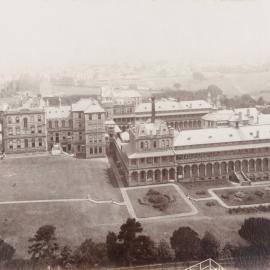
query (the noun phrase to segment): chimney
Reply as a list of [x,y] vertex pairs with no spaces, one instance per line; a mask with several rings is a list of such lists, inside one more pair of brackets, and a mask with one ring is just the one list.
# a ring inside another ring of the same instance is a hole
[[152,108],[151,123],[155,123],[155,98],[153,95],[151,98]]

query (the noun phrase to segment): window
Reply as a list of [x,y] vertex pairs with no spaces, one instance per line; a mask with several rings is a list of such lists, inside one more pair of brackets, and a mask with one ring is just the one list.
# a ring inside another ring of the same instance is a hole
[[28,119],[26,118],[23,119],[24,127],[25,128],[29,127],[28,126]]
[[92,114],[89,114],[89,120],[92,120]]
[[19,123],[20,121],[19,116],[16,116],[16,123]]
[[67,139],[66,138],[65,134],[64,136],[63,134],[63,140]]
[[16,135],[19,135],[20,133],[20,127],[16,127]]
[[65,127],[65,120],[62,120],[62,127]]
[[154,157],[154,163],[158,163],[159,161],[159,157]]
[[52,142],[54,139],[52,135],[50,139],[51,139]]
[[131,159],[131,165],[136,165],[137,161],[136,163],[136,159]]
[[13,135],[13,129],[12,128],[8,128],[8,135]]
[[17,148],[20,149],[21,147],[21,141],[19,140],[17,140]]
[[156,148],[157,146],[157,142],[155,140],[153,143],[153,147]]
[[24,139],[24,147],[27,148],[28,148],[28,139]]
[[38,115],[38,122],[41,122],[41,115]]
[[80,145],[79,144],[77,147],[78,151],[79,153],[81,149]]
[[39,147],[42,147],[42,138],[40,138],[39,137],[38,142]]
[[35,139],[33,137],[32,141],[31,145],[32,143],[32,148],[35,148]]
[[35,132],[35,126],[31,126],[31,133],[34,134]]
[[80,131],[79,136],[79,140],[82,140],[82,133]]
[[11,141],[9,141],[9,149],[13,149],[13,142]]
[[8,124],[12,124],[12,118],[10,117],[8,117]]
[[99,153],[102,153],[102,147],[99,147]]
[[81,116],[81,112],[78,113],[78,118],[82,119],[80,118],[83,118]]
[[58,128],[58,121],[55,121],[55,128]]
[[42,127],[39,126],[38,129],[38,133],[41,134],[42,132]]
[[143,149],[144,147],[144,142],[141,142],[140,144],[140,148]]
[[152,164],[152,158],[147,158],[147,162],[148,164]]
[[97,154],[97,147],[95,147],[94,150],[95,154]]
[[52,129],[52,123],[51,119],[48,123],[50,129],[51,127]]
[[145,148],[148,149],[148,142],[146,140],[145,144]]
[[69,120],[69,127],[72,127],[72,120]]
[[90,148],[90,154],[93,154],[93,148]]
[[98,118],[100,121],[101,117],[101,113],[98,114]]
[[144,164],[145,163],[145,159],[143,158],[141,158],[140,161],[141,164]]

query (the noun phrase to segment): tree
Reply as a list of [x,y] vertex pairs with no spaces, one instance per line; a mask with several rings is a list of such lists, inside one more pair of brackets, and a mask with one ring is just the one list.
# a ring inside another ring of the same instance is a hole
[[55,227],[51,225],[45,225],[41,227],[37,230],[37,231],[33,238],[30,238],[29,241],[32,244],[29,246],[28,253],[31,254],[31,260],[35,262],[42,262],[50,265],[55,263],[57,255],[57,252],[59,248],[56,240],[55,231]]
[[265,99],[264,101],[263,97],[259,97],[257,101],[257,104],[263,106],[261,105],[265,105]]
[[150,237],[143,235],[139,235],[133,242],[131,253],[133,264],[139,265],[150,264],[156,261],[156,251],[154,243],[151,239]]
[[123,244],[117,242],[118,240],[117,235],[113,232],[109,232],[106,238],[106,242],[107,254],[109,261],[113,263],[115,265],[120,266],[118,265],[123,265],[123,252],[124,254]]
[[163,238],[159,243],[157,249],[157,260],[161,263],[171,262],[173,259],[173,255],[170,247],[168,243]]
[[0,239],[0,262],[5,263],[11,261],[11,260],[13,257],[15,253],[15,248],[10,245],[7,243],[3,241],[5,240]]
[[219,255],[219,250],[220,244],[213,234],[207,231],[201,240],[201,259],[206,259],[210,258],[213,259],[217,259]]
[[77,266],[99,266],[106,265],[107,261],[107,254],[106,245],[102,243],[96,243],[91,240],[93,239],[86,239],[77,249],[74,253],[74,260]]
[[62,266],[64,268],[68,267],[73,264],[72,251],[72,249],[68,246],[63,246],[65,247],[61,248],[59,259],[58,261],[61,267]]
[[270,220],[265,218],[250,218],[245,220],[239,231],[239,235],[249,243],[251,247],[255,248],[257,250],[262,254],[269,254],[270,252]]
[[175,258],[178,260],[185,261],[198,259],[200,252],[200,240],[198,234],[189,227],[180,227],[178,230],[174,231],[172,236],[170,239],[171,247],[174,249],[175,253]]
[[123,242],[123,246],[124,250],[123,258],[125,259],[127,264],[129,265],[131,264],[133,259],[131,254],[132,248],[133,243],[136,238],[136,234],[139,233],[141,233],[143,229],[142,228],[141,223],[138,222],[134,219],[128,218],[125,224],[124,224],[120,227],[120,231],[118,235],[118,239]]

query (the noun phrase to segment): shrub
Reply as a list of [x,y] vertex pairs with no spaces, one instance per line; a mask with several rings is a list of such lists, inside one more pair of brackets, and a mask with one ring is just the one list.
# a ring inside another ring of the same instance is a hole
[[208,201],[206,204],[206,206],[210,207],[215,206],[216,206],[216,202],[212,201]]
[[259,190],[258,190],[254,192],[255,195],[259,197],[263,197],[264,194],[265,193]]
[[221,198],[227,200],[225,199],[229,199],[229,196],[227,194],[223,194],[222,193]]
[[197,190],[196,195],[206,195],[206,191],[198,191]]

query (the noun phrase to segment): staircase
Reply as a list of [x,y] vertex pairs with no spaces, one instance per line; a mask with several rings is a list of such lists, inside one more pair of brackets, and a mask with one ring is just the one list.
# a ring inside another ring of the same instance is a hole
[[206,260],[201,262],[187,268],[184,270],[226,270],[226,269],[212,259],[208,259]]
[[251,180],[246,176],[242,170],[238,172],[234,171],[232,176],[234,176],[231,179],[231,181],[236,182],[243,186],[245,185],[249,185],[251,184]]

